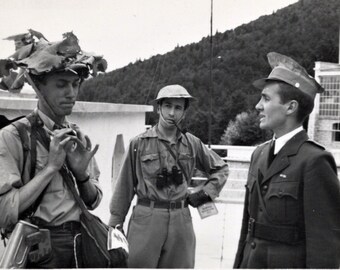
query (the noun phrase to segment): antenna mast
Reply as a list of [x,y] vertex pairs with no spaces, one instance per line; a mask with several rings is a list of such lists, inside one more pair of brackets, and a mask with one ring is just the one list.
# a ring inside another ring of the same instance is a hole
[[211,137],[212,119],[212,94],[213,90],[212,75],[212,64],[213,48],[212,44],[213,44],[212,36],[213,22],[213,0],[211,0],[211,8],[210,27],[210,78],[209,97],[209,109],[208,128],[208,147],[211,148]]

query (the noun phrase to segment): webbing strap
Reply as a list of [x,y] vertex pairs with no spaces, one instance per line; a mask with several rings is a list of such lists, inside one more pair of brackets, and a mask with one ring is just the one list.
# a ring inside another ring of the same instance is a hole
[[190,183],[190,180],[184,168],[180,162],[176,157],[175,153],[173,152],[171,148],[167,143],[162,140],[160,140],[166,147],[167,148],[169,152],[177,163],[181,169],[183,174],[185,175],[185,179],[186,178],[188,183]]
[[93,218],[93,217],[88,210],[85,205],[85,204],[78,193],[74,184],[73,178],[70,171],[69,170],[65,164],[64,164],[60,170],[59,171],[62,176],[63,179],[69,188],[79,206],[84,214],[88,220],[92,220]]

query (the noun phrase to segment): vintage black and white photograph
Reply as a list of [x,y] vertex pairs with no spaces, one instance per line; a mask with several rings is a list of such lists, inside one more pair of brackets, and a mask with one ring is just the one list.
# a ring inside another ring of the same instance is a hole
[[340,0],[17,0],[0,0],[0,130],[0,268],[66,269],[83,268],[247,269],[340,268],[340,103]]

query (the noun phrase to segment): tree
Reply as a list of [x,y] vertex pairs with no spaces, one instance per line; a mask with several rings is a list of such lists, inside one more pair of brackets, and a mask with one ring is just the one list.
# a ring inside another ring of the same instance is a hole
[[248,112],[243,112],[239,114],[235,117],[235,120],[231,120],[228,125],[224,133],[221,138],[220,144],[250,146],[259,144],[271,138],[273,134],[269,131],[261,130],[258,124],[258,115],[256,111],[250,111]]

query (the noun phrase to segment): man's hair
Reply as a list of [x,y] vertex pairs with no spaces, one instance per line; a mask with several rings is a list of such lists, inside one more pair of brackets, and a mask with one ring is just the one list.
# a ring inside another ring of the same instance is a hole
[[[185,98],[184,109],[185,110],[189,107],[189,103],[190,103],[188,98]],[[158,101],[158,105],[161,106],[164,100],[164,98]]]
[[279,89],[278,93],[280,97],[282,103],[286,103],[292,100],[294,100],[298,102],[297,121],[301,123],[304,121],[313,110],[314,106],[314,99],[310,96],[301,91],[297,88],[286,83],[278,81],[277,83],[279,84]]

